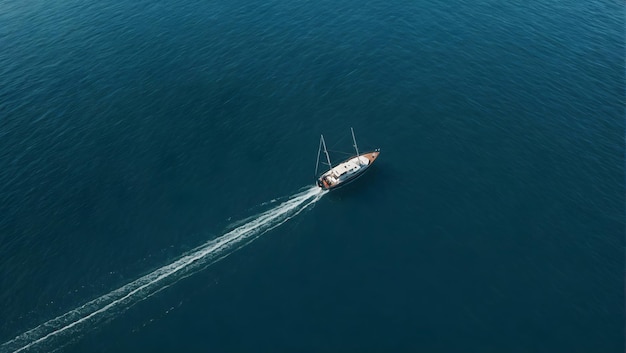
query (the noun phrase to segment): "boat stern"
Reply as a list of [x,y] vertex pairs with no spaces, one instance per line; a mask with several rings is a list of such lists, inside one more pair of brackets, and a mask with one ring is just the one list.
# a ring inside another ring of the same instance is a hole
[[335,184],[331,181],[327,175],[324,175],[317,179],[317,185],[321,188],[325,190],[328,190],[335,186]]

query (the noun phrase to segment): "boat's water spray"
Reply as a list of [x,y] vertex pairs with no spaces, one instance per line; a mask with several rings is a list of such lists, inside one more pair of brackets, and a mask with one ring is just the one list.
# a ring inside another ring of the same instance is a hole
[[92,327],[123,312],[134,304],[143,300],[184,278],[227,256],[262,234],[282,224],[319,200],[326,192],[317,187],[312,187],[293,196],[269,210],[248,219],[246,223],[240,225],[219,237],[204,244],[184,254],[176,260],[123,286],[17,336],[0,346],[0,352],[22,352],[34,350],[49,350],[79,335],[87,326]]

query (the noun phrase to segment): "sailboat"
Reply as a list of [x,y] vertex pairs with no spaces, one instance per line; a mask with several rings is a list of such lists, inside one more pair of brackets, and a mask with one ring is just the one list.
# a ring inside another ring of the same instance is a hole
[[[351,128],[353,143],[356,153],[357,154],[340,163],[333,167],[328,153],[323,135],[320,138],[320,144],[318,150],[315,174],[317,181],[317,185],[323,189],[330,190],[340,187],[356,179],[364,173],[373,163],[378,157],[380,153],[379,147],[373,151],[360,154],[357,145],[354,130]],[[322,174],[318,177],[318,169],[320,162],[321,151],[325,154],[327,163],[321,163],[327,164],[330,169]]]

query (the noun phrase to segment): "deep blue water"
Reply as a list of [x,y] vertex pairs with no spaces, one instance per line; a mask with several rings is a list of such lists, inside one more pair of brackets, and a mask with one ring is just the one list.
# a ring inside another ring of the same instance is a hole
[[[624,3],[617,1],[340,1],[112,1],[14,2],[0,0],[0,345],[0,350],[89,352],[186,351],[237,352],[624,352],[624,232],[625,228],[624,153]],[[283,218],[259,225],[255,234],[228,249],[207,251],[206,243],[260,221],[259,213],[276,215],[290,198],[311,186],[319,133],[324,133],[331,150],[350,151],[349,127],[354,126],[361,149],[382,148],[381,157],[364,178],[342,190],[324,195],[307,207],[301,202]],[[198,250],[207,252],[202,265],[183,264],[174,279],[155,280],[151,274]],[[146,277],[152,286],[106,308],[115,290]],[[23,334],[47,322],[46,333]],[[93,299],[103,300],[84,310],[72,311]]]

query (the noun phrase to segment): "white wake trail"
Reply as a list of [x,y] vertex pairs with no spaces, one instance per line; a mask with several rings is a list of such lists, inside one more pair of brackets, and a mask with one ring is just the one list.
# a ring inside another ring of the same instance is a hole
[[227,256],[260,235],[282,224],[319,200],[326,192],[317,187],[313,187],[295,195],[286,201],[252,218],[247,222],[217,238],[206,243],[194,249],[168,265],[163,266],[144,276],[62,315],[46,322],[16,337],[0,346],[0,352],[21,352],[36,348],[43,344],[75,334],[79,334],[86,324],[93,324],[114,316],[140,301],[207,266]]

